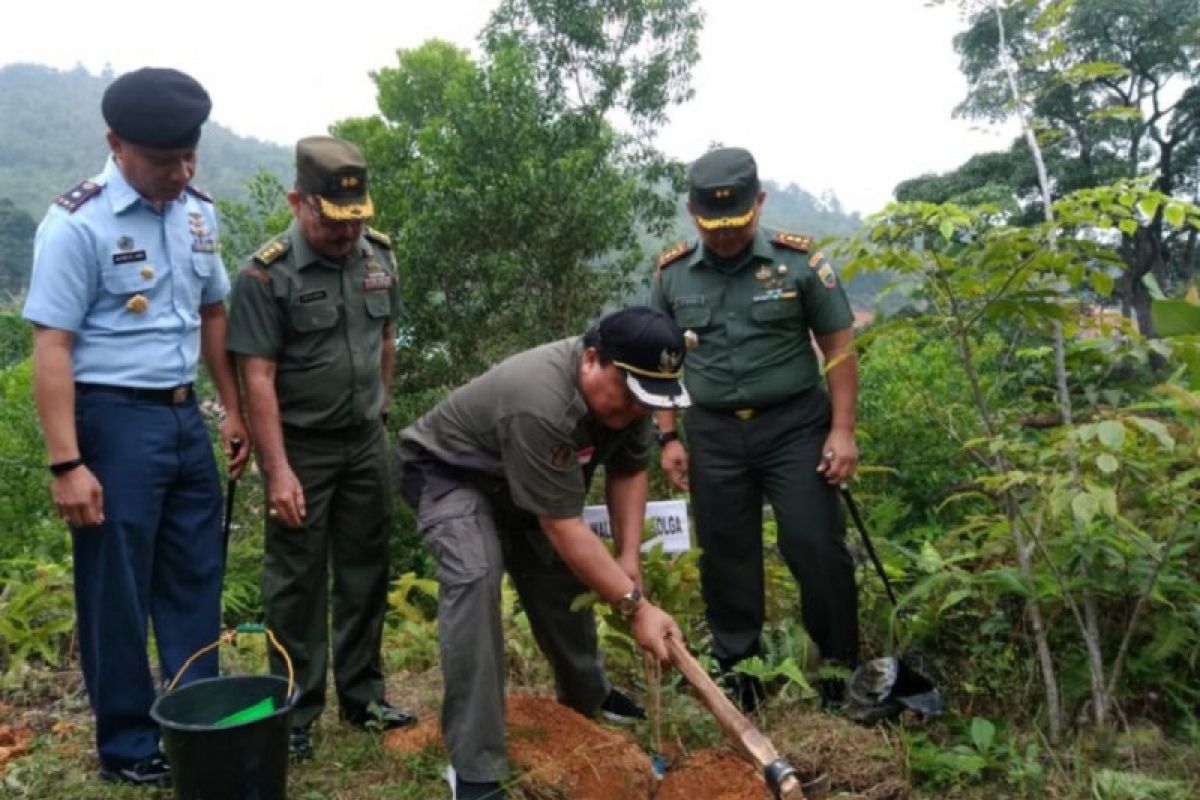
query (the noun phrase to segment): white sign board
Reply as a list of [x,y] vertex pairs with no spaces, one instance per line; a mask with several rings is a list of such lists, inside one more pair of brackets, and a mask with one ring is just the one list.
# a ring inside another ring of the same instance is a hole
[[[666,553],[682,552],[690,549],[690,541],[686,500],[668,500],[647,502],[646,519],[656,534],[653,538],[643,543],[643,551],[648,550],[661,542]],[[602,538],[612,538],[612,530],[607,507],[603,505],[585,506],[583,514],[584,520]]]

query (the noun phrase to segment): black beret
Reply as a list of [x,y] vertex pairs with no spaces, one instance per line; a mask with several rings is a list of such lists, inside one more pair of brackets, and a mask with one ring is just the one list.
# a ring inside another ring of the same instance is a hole
[[142,146],[158,149],[180,149],[194,146],[200,137],[200,128],[209,115],[212,105],[208,94],[195,79],[175,69],[146,67],[120,76],[105,90],[101,107],[103,116],[111,131],[123,140]]

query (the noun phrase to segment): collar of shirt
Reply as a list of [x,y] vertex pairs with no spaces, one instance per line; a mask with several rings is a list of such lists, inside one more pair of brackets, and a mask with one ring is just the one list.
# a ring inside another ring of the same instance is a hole
[[[150,203],[127,181],[115,161],[114,157],[110,153],[103,171],[94,181],[105,187],[105,193],[114,215],[123,213],[141,201],[151,207]],[[176,201],[185,197],[188,192],[184,191]]]
[[734,260],[721,259],[709,252],[707,248],[703,246],[697,248],[689,266],[696,266],[703,263],[715,269],[725,272],[736,272],[746,265],[761,260],[770,261],[775,259],[775,251],[771,244],[768,233],[760,226],[749,248]]
[[363,236],[359,237],[350,253],[339,262],[321,255],[313,248],[304,234],[299,222],[293,218],[288,230],[293,256],[293,262],[297,271],[313,265],[322,265],[332,269],[342,269],[353,263],[355,259],[369,256],[369,248]]

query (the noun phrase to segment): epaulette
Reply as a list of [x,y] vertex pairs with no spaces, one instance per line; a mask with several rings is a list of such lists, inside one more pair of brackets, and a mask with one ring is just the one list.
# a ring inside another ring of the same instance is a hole
[[270,265],[285,255],[290,249],[290,240],[277,238],[267,244],[254,254],[253,259],[264,265]]
[[674,245],[661,253],[657,261],[657,268],[661,270],[689,254],[696,248],[697,244],[696,242],[689,243],[681,239]]
[[189,184],[184,188],[187,192],[200,199],[211,204],[214,204],[214,199],[211,195],[195,186]]
[[812,236],[795,234],[781,231],[776,233],[771,240],[774,245],[805,253],[809,252],[812,242]]
[[390,238],[382,232],[367,226],[364,231],[364,235],[371,241],[387,249],[391,249],[392,245]]
[[103,186],[89,180],[85,180],[53,199],[53,203],[73,213],[85,203],[102,192]]

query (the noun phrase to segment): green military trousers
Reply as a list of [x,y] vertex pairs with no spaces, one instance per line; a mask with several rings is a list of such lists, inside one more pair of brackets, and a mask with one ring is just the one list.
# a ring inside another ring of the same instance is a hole
[[706,617],[713,637],[713,654],[725,668],[759,653],[765,606],[762,532],[764,495],[775,513],[780,553],[800,587],[802,620],[823,657],[853,667],[858,657],[857,593],[853,563],[845,545],[845,528],[836,488],[816,471],[830,424],[829,400],[822,390],[811,389],[788,401],[746,414],[694,406],[685,413],[690,456],[689,479],[698,543],[702,549],[701,578]]
[[449,479],[433,472],[408,485],[405,495],[414,506],[423,538],[436,559],[439,584],[439,641],[444,690],[441,720],[443,737],[457,775],[472,782],[502,781],[510,775],[505,748],[504,712],[505,678],[503,628],[501,614],[501,578],[507,568],[539,647],[552,665],[559,701],[588,716],[598,711],[610,688],[599,657],[595,618],[590,610],[571,611],[571,602],[587,589],[559,559],[530,515],[509,516],[496,512],[492,497],[468,482]]
[[[295,667],[298,698],[292,717],[293,726],[306,727],[320,714],[324,704],[327,670],[330,585],[332,598],[332,644],[335,685],[342,716],[358,716],[371,702],[385,699],[380,650],[386,602],[391,501],[386,441],[382,424],[374,422],[346,429],[319,431],[284,426],[284,439],[288,460],[304,490],[307,512],[302,529],[288,528],[268,517],[264,547],[263,588],[266,623],[287,650]],[[287,674],[281,658],[272,652],[272,672]]]

